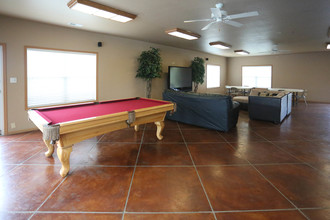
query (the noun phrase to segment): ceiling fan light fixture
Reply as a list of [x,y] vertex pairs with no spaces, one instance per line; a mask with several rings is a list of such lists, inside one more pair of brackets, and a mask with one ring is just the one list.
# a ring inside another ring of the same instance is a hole
[[170,35],[185,39],[190,40],[195,40],[200,38],[201,36],[198,34],[185,30],[178,28],[174,28],[176,29],[171,29],[164,32]]
[[124,23],[132,20],[136,18],[137,16],[133,14],[126,12],[104,5],[94,2],[87,0],[72,0],[67,4],[69,8],[85,13],[105,18]]
[[214,42],[210,42],[209,45],[216,48],[221,49],[230,49],[232,46],[228,44],[218,41]]
[[236,50],[234,51],[236,54],[243,55],[247,55],[250,53],[248,51],[242,50]]

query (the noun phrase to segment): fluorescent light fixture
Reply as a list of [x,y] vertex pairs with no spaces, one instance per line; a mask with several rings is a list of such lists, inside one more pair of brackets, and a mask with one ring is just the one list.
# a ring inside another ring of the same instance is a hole
[[232,46],[228,44],[218,41],[216,42],[210,42],[209,45],[220,49],[230,49]]
[[330,43],[327,43],[326,49],[330,50]]
[[69,8],[82,12],[93,15],[125,23],[134,19],[138,16],[132,14],[104,5],[94,2],[87,0],[72,0],[67,4]]
[[247,55],[250,53],[248,51],[242,50],[236,50],[234,51],[236,54],[243,55]]
[[75,23],[70,22],[69,24],[68,22],[68,25],[78,27],[83,27],[83,25]]
[[165,31],[167,34],[181,38],[189,40],[195,40],[201,37],[201,36],[195,33],[193,33],[189,31],[177,28],[176,28],[174,29],[173,29]]

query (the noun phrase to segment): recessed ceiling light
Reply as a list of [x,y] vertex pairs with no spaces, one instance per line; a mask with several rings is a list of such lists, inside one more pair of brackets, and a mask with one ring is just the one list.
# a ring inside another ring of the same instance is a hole
[[248,51],[242,50],[236,50],[234,51],[236,54],[243,55],[247,55],[250,53]]
[[82,27],[83,25],[75,23],[70,22],[69,24],[68,22],[68,25],[76,27]]
[[330,50],[330,43],[327,43],[327,45],[326,49]]
[[138,16],[132,14],[104,5],[94,2],[87,0],[72,0],[67,4],[69,8],[83,12],[89,14],[121,22],[125,23],[134,19]]
[[210,42],[209,45],[220,49],[230,49],[232,46],[228,44],[218,41],[216,42]]
[[201,37],[201,36],[195,33],[193,33],[189,31],[177,28],[176,28],[174,29],[173,29],[165,31],[167,34],[181,38],[189,40],[195,40]]

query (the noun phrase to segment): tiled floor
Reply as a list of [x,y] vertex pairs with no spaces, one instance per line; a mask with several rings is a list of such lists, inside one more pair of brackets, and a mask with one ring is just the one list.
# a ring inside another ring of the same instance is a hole
[[59,174],[60,165],[56,153],[50,159],[44,156],[45,147],[42,141],[40,131],[4,137],[0,137],[0,219],[163,219],[167,220],[186,219],[193,220],[216,219],[318,219],[330,219],[330,104],[310,104],[306,107],[300,103],[288,118],[280,125],[259,121],[250,121],[247,112],[242,111],[236,128],[227,133],[214,131],[166,120],[163,141],[157,141],[155,133],[155,126],[150,124],[142,127],[139,132],[129,129],[117,131],[76,144],[71,155],[71,170],[68,176],[63,179]]

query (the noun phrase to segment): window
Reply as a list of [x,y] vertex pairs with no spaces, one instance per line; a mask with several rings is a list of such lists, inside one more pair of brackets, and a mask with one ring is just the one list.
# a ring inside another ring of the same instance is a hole
[[220,87],[220,66],[214,65],[207,65],[207,88],[215,88]]
[[242,69],[242,86],[256,87],[263,88],[271,88],[272,68],[272,66],[243,66]]
[[91,101],[96,101],[97,63],[97,53],[66,51],[32,48],[26,48],[26,52],[27,96],[27,108],[55,105]]

